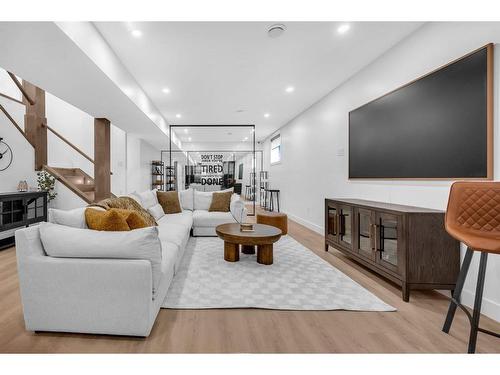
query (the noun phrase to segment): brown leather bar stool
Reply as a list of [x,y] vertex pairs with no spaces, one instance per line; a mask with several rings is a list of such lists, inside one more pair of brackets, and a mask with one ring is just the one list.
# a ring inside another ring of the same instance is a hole
[[[500,182],[455,182],[451,187],[448,205],[445,218],[445,226],[448,233],[453,237],[467,245],[467,249],[452,298],[443,328],[444,332],[448,333],[450,329],[456,310],[457,306],[465,312],[470,322],[471,327],[468,348],[468,353],[474,353],[476,348],[477,334],[481,332],[498,337],[500,334],[479,327],[479,323],[488,253],[500,254]],[[472,315],[460,302],[460,297],[472,258],[474,251],[480,252],[480,261],[474,306]]]

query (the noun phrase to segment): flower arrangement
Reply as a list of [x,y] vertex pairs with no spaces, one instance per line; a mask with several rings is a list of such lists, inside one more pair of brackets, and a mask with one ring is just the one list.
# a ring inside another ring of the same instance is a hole
[[38,187],[40,191],[46,191],[48,194],[48,202],[49,202],[56,198],[57,194],[54,190],[55,186],[55,179],[52,175],[45,171],[42,171],[37,173],[37,181]]

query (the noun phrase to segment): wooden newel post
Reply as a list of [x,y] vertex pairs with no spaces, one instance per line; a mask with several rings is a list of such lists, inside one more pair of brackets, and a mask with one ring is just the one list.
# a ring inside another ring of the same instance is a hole
[[45,95],[45,91],[38,87],[26,81],[22,81],[22,87],[24,91],[23,96],[23,102],[25,103],[26,109],[24,120],[26,137],[34,147],[35,155],[35,170],[39,171],[43,169],[43,166],[47,164],[47,130],[46,125],[47,121],[46,116]]
[[103,118],[94,118],[94,169],[95,191],[95,201],[97,201],[111,197],[111,180],[110,173],[111,175],[110,135],[110,120]]

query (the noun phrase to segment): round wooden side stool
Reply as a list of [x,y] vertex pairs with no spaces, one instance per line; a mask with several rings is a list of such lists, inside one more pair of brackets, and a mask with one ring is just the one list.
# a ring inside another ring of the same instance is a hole
[[277,212],[264,212],[262,213],[257,213],[257,223],[261,224],[265,224],[281,229],[282,235],[286,235],[288,230],[288,224],[287,215],[283,213]]

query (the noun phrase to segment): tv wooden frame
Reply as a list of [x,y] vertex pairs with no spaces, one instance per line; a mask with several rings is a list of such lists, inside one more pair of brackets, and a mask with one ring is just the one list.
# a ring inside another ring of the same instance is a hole
[[493,147],[494,137],[493,133],[494,123],[494,74],[493,70],[494,64],[494,43],[489,43],[444,65],[437,68],[426,74],[419,77],[380,96],[353,109],[349,112],[348,137],[348,171],[350,163],[349,158],[350,152],[349,148],[350,142],[350,116],[352,112],[373,102],[412,84],[471,55],[481,50],[486,48],[487,56],[487,72],[486,103],[487,149],[487,173],[486,177],[417,177],[413,178],[409,177],[354,177],[348,176],[348,180],[413,180],[417,181],[430,180],[446,181],[461,180],[493,180],[494,162],[494,154]]

